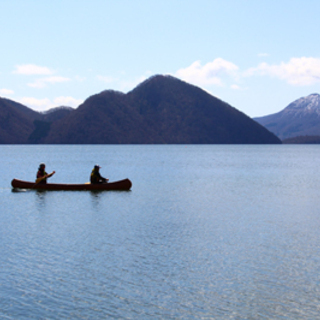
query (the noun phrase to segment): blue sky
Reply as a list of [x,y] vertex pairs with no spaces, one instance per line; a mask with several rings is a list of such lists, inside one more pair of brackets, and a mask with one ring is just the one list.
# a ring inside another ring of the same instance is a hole
[[53,1],[35,0],[0,0],[1,49],[0,70],[0,96],[13,100],[39,111],[62,105],[76,107],[91,95],[110,89],[128,92],[145,79],[156,74],[169,74],[198,86],[252,117],[267,115],[280,111],[294,100],[312,93],[320,93],[320,44],[319,40],[320,22],[320,1],[316,0],[166,0],[57,0]]

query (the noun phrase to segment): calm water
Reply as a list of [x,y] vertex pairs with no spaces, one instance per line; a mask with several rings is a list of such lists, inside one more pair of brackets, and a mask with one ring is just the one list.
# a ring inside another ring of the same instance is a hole
[[[0,146],[1,161],[0,190],[0,319],[319,319],[320,309],[320,146],[174,146]],[[27,191],[13,192],[10,185],[11,179],[33,180],[40,162],[46,162],[48,171],[57,170],[51,182],[79,183],[88,181],[91,169],[96,162],[102,166],[101,173],[112,181],[129,177],[134,185],[130,192],[47,192]]]

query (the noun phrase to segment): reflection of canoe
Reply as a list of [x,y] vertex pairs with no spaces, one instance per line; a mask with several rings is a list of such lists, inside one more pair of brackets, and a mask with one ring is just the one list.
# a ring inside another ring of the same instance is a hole
[[128,179],[100,184],[92,184],[88,183],[84,184],[60,184],[52,183],[42,184],[33,182],[29,182],[16,179],[13,179],[11,183],[13,188],[29,189],[42,190],[98,190],[96,191],[103,190],[130,190],[132,184],[130,180]]

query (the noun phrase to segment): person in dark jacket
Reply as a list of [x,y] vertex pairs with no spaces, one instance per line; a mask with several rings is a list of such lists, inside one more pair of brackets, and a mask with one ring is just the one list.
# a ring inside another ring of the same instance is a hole
[[109,180],[101,176],[99,170],[101,167],[99,165],[95,165],[91,173],[90,180],[91,184],[107,183],[108,181]]
[[47,182],[47,178],[51,177],[55,172],[55,171],[49,174],[45,171],[45,164],[43,163],[41,163],[38,169],[38,171],[36,177],[36,183],[42,184],[46,184]]

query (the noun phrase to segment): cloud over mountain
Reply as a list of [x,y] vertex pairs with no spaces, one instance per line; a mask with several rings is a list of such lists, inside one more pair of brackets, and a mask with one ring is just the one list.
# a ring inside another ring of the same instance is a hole
[[30,106],[35,110],[40,111],[47,110],[53,108],[57,106],[69,106],[73,108],[75,108],[79,106],[83,101],[82,99],[77,99],[70,96],[61,96],[57,97],[52,100],[48,99],[49,98],[38,99],[31,97],[24,97],[20,99],[19,100],[20,103],[24,105]]
[[221,58],[217,58],[212,61],[202,65],[200,60],[194,62],[188,67],[180,69],[175,73],[177,77],[186,81],[199,85],[223,85],[224,82],[223,79],[226,76],[235,76],[235,75],[239,68],[233,63],[228,61]]
[[265,62],[260,64],[254,68],[250,68],[246,73],[247,76],[259,75],[262,76],[269,76],[273,77],[278,78],[287,82],[288,84],[298,86],[305,86],[314,84],[320,82],[320,59],[311,57],[301,57],[299,58],[294,58],[290,59],[287,63],[283,62],[277,65],[275,64],[271,65]]

